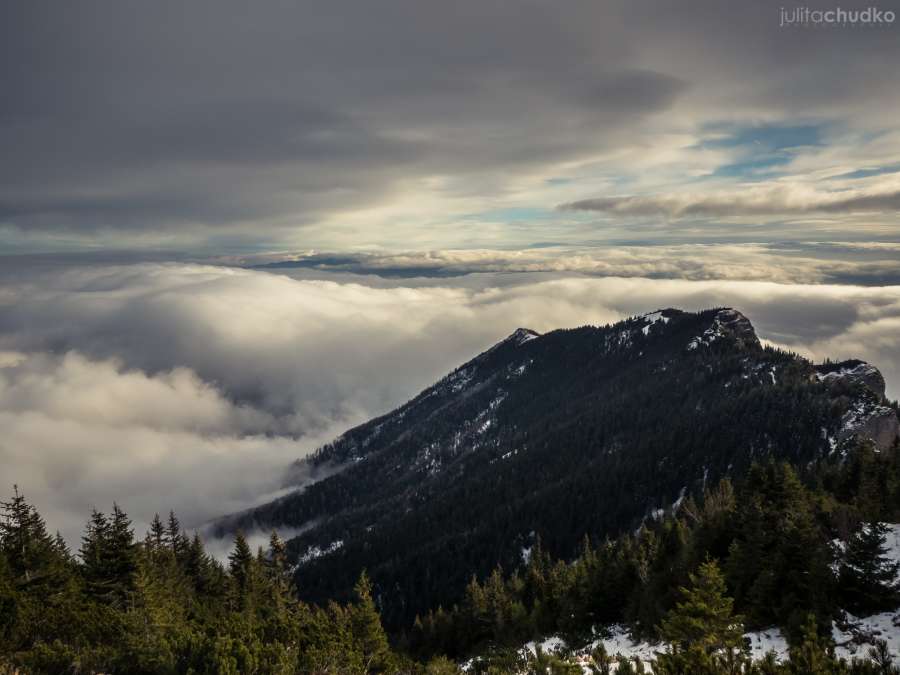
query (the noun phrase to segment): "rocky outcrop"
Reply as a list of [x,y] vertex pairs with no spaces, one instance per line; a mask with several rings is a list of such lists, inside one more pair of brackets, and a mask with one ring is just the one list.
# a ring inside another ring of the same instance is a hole
[[714,315],[711,325],[701,334],[691,340],[687,346],[687,350],[693,350],[703,346],[707,346],[724,337],[731,337],[737,345],[744,348],[761,346],[759,340],[751,323],[747,317],[740,312],[732,308],[723,308]]
[[879,370],[874,366],[864,361],[854,359],[835,363],[822,364],[815,367],[817,378],[834,389],[851,386],[855,384],[863,384],[877,395],[880,401],[884,400],[885,394],[885,381]]
[[892,408],[884,406],[875,406],[865,410],[852,409],[845,414],[842,420],[842,426],[838,436],[838,440],[843,440],[852,436],[866,438],[872,441],[879,450],[888,450],[900,436],[900,421]]

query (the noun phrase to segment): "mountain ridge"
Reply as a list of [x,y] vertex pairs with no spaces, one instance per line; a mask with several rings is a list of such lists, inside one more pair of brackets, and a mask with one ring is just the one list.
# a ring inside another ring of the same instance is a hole
[[752,462],[771,457],[803,463],[831,455],[861,433],[883,448],[892,443],[898,433],[896,410],[887,404],[877,369],[862,362],[815,365],[795,355],[762,346],[749,319],[731,307],[690,313],[668,307],[606,326],[555,330],[542,335],[521,327],[394,410],[345,432],[306,461],[313,467],[343,467],[337,474],[231,520],[231,527],[288,526],[304,530],[287,545],[296,563],[300,591],[315,601],[339,595],[362,567],[368,568],[378,586],[393,591],[384,615],[389,623],[406,620],[423,606],[414,599],[441,580],[436,602],[453,602],[470,570],[481,575],[498,563],[510,568],[521,562],[521,553],[538,535],[555,555],[570,556],[583,536],[615,536],[722,477],[741,474]]

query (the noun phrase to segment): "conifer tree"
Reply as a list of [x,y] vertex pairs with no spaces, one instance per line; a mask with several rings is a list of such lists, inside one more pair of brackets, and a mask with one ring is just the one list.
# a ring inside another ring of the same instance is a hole
[[237,607],[242,610],[247,608],[253,580],[254,557],[247,541],[242,532],[238,531],[235,537],[234,549],[229,556],[229,570],[234,586],[237,602]]
[[683,672],[696,673],[732,673],[741,672],[741,661],[747,649],[743,639],[742,617],[733,614],[733,600],[726,595],[725,581],[717,563],[707,559],[690,578],[691,587],[679,589],[683,599],[667,615],[659,627],[660,636],[671,645],[672,653],[659,655],[660,672],[671,673]]
[[116,594],[123,600],[134,589],[135,577],[137,570],[137,554],[131,522],[126,513],[114,502],[109,529],[109,535],[107,555],[108,572],[113,583]]
[[157,551],[162,549],[165,544],[166,538],[165,528],[158,513],[155,513],[151,522],[150,529],[148,533],[148,538],[150,543]]
[[816,618],[813,614],[808,614],[802,628],[800,641],[790,650],[789,672],[795,675],[836,675],[840,672],[835,661],[832,648],[828,641],[819,634]]
[[365,571],[361,575],[355,587],[356,602],[351,610],[351,628],[355,643],[362,653],[365,672],[384,672],[388,666],[388,659],[390,652],[386,635],[381,623],[380,617],[372,596],[372,586],[368,576]]
[[291,582],[287,556],[287,550],[284,542],[274,530],[270,536],[269,549],[269,556],[266,562],[266,568],[268,580],[272,593],[273,602],[279,609],[291,599]]
[[839,569],[839,578],[845,608],[855,613],[872,612],[895,607],[898,596],[897,579],[900,563],[891,561],[887,555],[886,537],[889,530],[882,522],[873,521],[860,526],[847,543],[845,554]]
[[104,513],[94,509],[86,526],[82,541],[80,552],[83,563],[83,572],[89,591],[96,596],[105,595],[106,591],[104,582],[107,576],[106,563],[106,549],[108,545],[109,531],[109,522]]
[[213,577],[212,573],[213,565],[211,560],[205,550],[199,534],[195,533],[193,538],[190,543],[186,556],[185,567],[185,572],[192,583],[196,592],[202,594],[206,593],[212,590],[213,584]]
[[177,560],[181,563],[189,545],[189,541],[182,528],[179,520],[174,511],[170,511],[165,531],[165,541]]
[[48,534],[43,519],[18,491],[18,487],[14,485],[14,496],[9,502],[0,502],[0,508],[3,512],[3,517],[0,521],[0,549],[5,555],[11,572],[21,583],[30,583],[37,577],[46,575],[54,560],[55,548],[54,542]]
[[84,575],[92,595],[108,604],[123,607],[134,587],[137,570],[137,553],[130,519],[118,505],[114,503],[111,518],[94,509],[82,540],[81,555],[84,565]]

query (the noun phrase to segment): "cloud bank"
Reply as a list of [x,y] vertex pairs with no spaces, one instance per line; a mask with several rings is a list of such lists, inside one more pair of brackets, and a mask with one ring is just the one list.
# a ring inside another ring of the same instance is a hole
[[641,216],[662,215],[675,218],[690,216],[713,217],[756,216],[821,213],[826,214],[895,212],[900,210],[900,189],[880,190],[855,190],[826,193],[809,189],[767,185],[762,187],[751,187],[728,193],[694,193],[659,195],[613,197],[582,200],[561,205],[561,210],[601,212],[627,216]]
[[808,242],[696,244],[688,243],[646,246],[625,245],[569,247],[549,244],[522,250],[494,250],[488,249],[391,252],[319,253],[242,257],[230,262],[287,274],[300,275],[318,272],[375,275],[385,278],[453,278],[475,273],[577,273],[595,276],[642,277],[699,280],[766,280],[784,283],[848,283],[877,286],[900,282],[900,243],[856,241],[830,242]]
[[762,338],[816,359],[858,357],[872,361],[884,371],[891,397],[900,395],[900,286],[873,287],[757,281],[558,276],[541,273],[483,273],[450,278],[398,278],[333,274],[331,279],[297,277],[264,271],[189,264],[148,263],[128,266],[93,265],[5,270],[0,276],[0,455],[7,492],[16,481],[73,543],[91,507],[106,508],[116,499],[134,516],[140,530],[157,510],[176,509],[191,527],[212,517],[246,507],[283,489],[286,466],[349,426],[398,405],[454,367],[523,325],[540,331],[612,320],[669,305],[692,309],[731,304],[748,314]]

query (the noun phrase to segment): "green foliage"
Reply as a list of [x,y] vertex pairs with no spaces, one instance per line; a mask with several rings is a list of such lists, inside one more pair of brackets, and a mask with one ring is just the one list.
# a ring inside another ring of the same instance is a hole
[[659,634],[670,646],[671,652],[659,655],[657,662],[657,673],[689,673],[694,674],[741,673],[747,662],[747,649],[743,639],[743,618],[733,613],[733,600],[726,595],[725,580],[716,561],[709,560],[700,565],[696,573],[690,575],[691,586],[680,588],[682,599],[667,615],[661,624]]
[[900,563],[890,561],[886,556],[886,541],[887,528],[880,522],[874,521],[861,525],[848,541],[839,571],[840,584],[845,608],[857,614],[869,613],[892,608],[897,604],[898,596],[897,579]]
[[183,673],[284,674],[328,672],[364,675],[413,669],[391,650],[374,602],[371,584],[365,575],[358,581],[356,601],[346,606],[311,607],[294,599],[283,543],[273,534],[270,551],[254,558],[243,536],[237,536],[227,571],[206,553],[199,536],[189,539],[172,513],[165,527],[156,517],[142,543],[135,543],[129,516],[115,504],[110,515],[94,511],[85,530],[80,560],[74,559],[57,539],[47,535],[43,520],[16,489],[10,502],[2,502],[3,517],[0,521],[0,656],[0,673],[121,673],[158,674]]
[[[676,625],[671,613],[687,600],[675,589],[694,588],[699,580],[718,601],[698,602],[727,616],[733,609],[749,630],[779,625],[795,645],[801,645],[810,638],[806,623],[811,614],[819,634],[828,635],[832,621],[849,597],[886,599],[879,607],[897,605],[891,595],[894,567],[884,561],[881,528],[847,528],[856,537],[846,549],[859,561],[852,568],[867,571],[862,578],[872,580],[868,597],[849,576],[832,572],[838,562],[832,541],[841,534],[843,514],[856,512],[857,491],[843,473],[858,471],[857,453],[866,455],[867,470],[881,474],[885,485],[896,484],[900,475],[900,447],[873,457],[863,444],[843,460],[810,466],[802,475],[789,465],[770,461],[753,467],[736,485],[726,480],[710,487],[696,499],[687,495],[677,514],[644,524],[640,530],[595,548],[587,541],[573,562],[553,561],[537,539],[526,565],[505,576],[499,568],[482,580],[472,577],[459,605],[427,612],[416,620],[408,638],[413,653],[425,659],[438,652],[458,656],[517,645],[550,634],[562,635],[570,644],[588,643],[593,627],[626,622],[639,637],[656,638],[680,625],[686,641],[690,635],[684,614]],[[889,519],[896,519],[900,513],[876,499],[869,506]],[[732,639],[730,669],[744,661],[742,645]],[[713,575],[707,559],[717,558]],[[728,624],[723,618],[718,623],[720,631]]]
[[[571,654],[521,653],[518,648],[528,640],[559,633],[571,644],[587,643],[598,626],[627,622],[639,637],[662,637],[673,645],[656,663],[656,673],[776,675],[897,675],[883,646],[874,650],[868,659],[845,662],[834,657],[829,624],[841,608],[864,613],[896,602],[897,567],[885,558],[884,530],[874,518],[895,519],[900,515],[895,490],[900,483],[900,448],[874,455],[862,446],[844,460],[805,467],[803,472],[772,461],[755,466],[738,482],[721,481],[695,496],[686,495],[678,512],[644,523],[638,531],[596,545],[585,536],[573,561],[554,560],[537,535],[531,542],[527,562],[471,578],[459,603],[423,612],[406,635],[395,637],[419,663],[391,648],[379,612],[390,591],[376,586],[365,572],[359,576],[352,599],[315,606],[297,600],[287,545],[273,533],[267,550],[254,555],[245,537],[238,533],[226,567],[207,554],[199,536],[188,537],[175,516],[154,519],[146,536],[137,543],[127,514],[115,504],[110,514],[92,513],[76,558],[59,538],[49,535],[44,521],[18,490],[0,508],[0,673],[16,668],[25,673],[335,673],[357,675],[380,673],[457,673],[453,659],[481,652],[475,673],[543,672],[641,673],[646,668],[639,660],[614,660],[600,648],[576,660]],[[791,638],[791,659],[782,665],[769,658],[750,665],[741,636],[742,625],[783,627]],[[835,538],[846,540],[843,549],[831,545]]]

